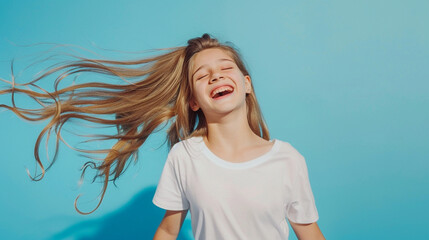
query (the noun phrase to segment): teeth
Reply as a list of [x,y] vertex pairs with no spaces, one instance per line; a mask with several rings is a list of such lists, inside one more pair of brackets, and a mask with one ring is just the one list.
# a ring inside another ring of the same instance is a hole
[[223,87],[218,88],[212,92],[211,97],[214,97],[217,93],[222,92],[228,90],[228,91],[232,91],[233,89],[231,87],[227,86],[223,86]]

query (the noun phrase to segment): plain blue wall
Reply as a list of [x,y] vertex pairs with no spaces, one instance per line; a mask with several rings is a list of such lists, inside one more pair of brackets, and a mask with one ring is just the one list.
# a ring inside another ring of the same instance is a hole
[[[116,1],[112,0],[96,1],[19,1],[5,0],[0,2],[0,78],[10,80],[10,59],[16,58],[16,73],[24,69],[27,60],[50,45],[33,45],[42,43],[73,44],[113,57],[114,52],[101,49],[112,49],[126,52],[185,45],[186,40],[208,32],[221,39],[234,42],[242,52],[250,69],[262,109],[273,138],[290,142],[306,158],[312,186],[320,216],[318,223],[327,239],[429,239],[429,224],[426,217],[429,213],[429,163],[429,27],[429,1],[344,1],[205,1]],[[43,125],[25,122],[6,111],[0,111],[1,168],[0,183],[2,191],[0,201],[0,239],[145,239],[150,240],[164,212],[152,205],[151,200],[168,151],[165,145],[156,151],[163,141],[163,133],[153,136],[142,150],[140,162],[130,168],[117,182],[118,187],[109,186],[102,206],[92,215],[82,216],[75,212],[73,202],[77,194],[84,193],[79,203],[83,210],[90,210],[96,205],[101,183],[90,184],[90,178],[79,186],[80,168],[86,160],[63,145],[60,152],[60,158],[41,182],[29,181],[25,168],[34,173],[33,144]],[[192,239],[189,214],[179,239]],[[19,100],[22,107],[28,105],[28,98]],[[9,103],[9,97],[0,96],[1,103]],[[72,143],[80,140],[66,134]],[[78,130],[78,126],[69,126],[69,131]],[[25,82],[24,72],[18,81]],[[290,239],[296,239],[291,230]]]

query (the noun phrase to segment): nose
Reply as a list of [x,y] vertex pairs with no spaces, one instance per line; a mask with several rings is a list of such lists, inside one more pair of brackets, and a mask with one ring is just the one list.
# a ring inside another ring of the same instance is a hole
[[210,79],[210,83],[212,83],[221,79],[223,79],[223,78],[222,74],[218,72],[214,72],[212,75],[212,77]]

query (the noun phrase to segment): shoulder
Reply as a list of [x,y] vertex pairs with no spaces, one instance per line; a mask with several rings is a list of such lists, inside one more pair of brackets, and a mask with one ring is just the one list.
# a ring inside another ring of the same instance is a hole
[[190,137],[190,138],[180,141],[173,145],[170,151],[170,153],[175,154],[186,151],[196,151],[200,150],[200,146],[202,141],[203,141],[201,137]]
[[176,143],[171,148],[168,155],[168,159],[173,162],[178,160],[179,159],[183,160],[184,158],[188,158],[196,154],[200,151],[200,139],[201,141],[203,140],[198,137],[193,137],[186,139]]
[[282,159],[287,160],[288,164],[291,164],[298,168],[303,165],[305,165],[305,159],[303,155],[289,142],[276,139],[275,141],[276,141],[278,145],[278,149],[277,153]]
[[285,153],[289,153],[287,154],[293,155],[297,157],[303,157],[297,149],[289,142],[277,139],[275,139],[276,143],[280,146],[279,147],[280,152]]
[[184,145],[182,141],[175,143],[171,148],[168,154],[168,158],[171,159],[178,157],[182,155],[184,151]]

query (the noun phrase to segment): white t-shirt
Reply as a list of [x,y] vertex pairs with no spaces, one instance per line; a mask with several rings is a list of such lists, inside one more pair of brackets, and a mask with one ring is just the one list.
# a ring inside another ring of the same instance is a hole
[[235,240],[288,239],[289,231],[286,218],[295,223],[311,223],[318,221],[318,214],[308,176],[307,168],[304,157],[295,149],[289,143],[274,139],[274,145],[270,151],[261,156],[246,162],[234,163],[223,160],[210,151],[201,137],[194,137],[175,144],[168,155],[153,201],[156,206],[168,210],[190,210],[193,234],[196,240]]

